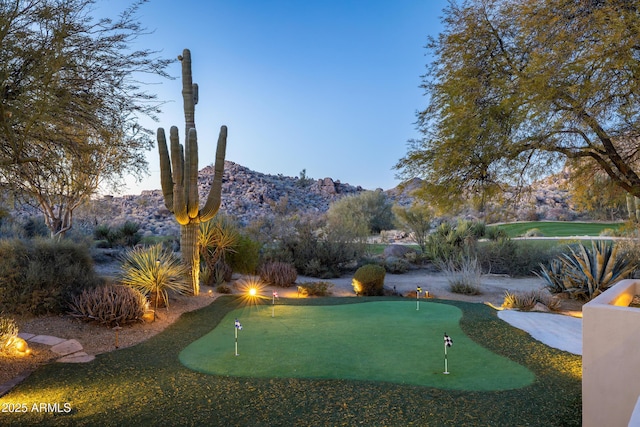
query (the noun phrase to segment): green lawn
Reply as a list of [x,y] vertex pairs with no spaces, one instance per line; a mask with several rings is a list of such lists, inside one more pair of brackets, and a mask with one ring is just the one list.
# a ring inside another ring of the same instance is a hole
[[[533,373],[522,366],[479,345],[464,335],[459,326],[462,311],[454,306],[423,301],[419,311],[415,301],[401,300],[318,307],[296,306],[275,306],[275,318],[271,307],[237,309],[227,315],[214,330],[190,345],[180,353],[180,359],[185,366],[200,372],[221,375],[267,378],[313,378],[395,382],[447,389],[472,390],[505,390],[530,385],[534,379]],[[449,375],[444,375],[444,331],[455,340],[455,346],[450,348],[447,355]],[[244,327],[238,334],[239,357],[235,357],[234,334],[234,321],[237,317]]]
[[[459,324],[461,336],[450,332],[455,341],[450,357],[461,357],[466,346],[472,341],[488,350],[525,367],[535,375],[534,383],[525,387],[496,391],[469,391],[389,382],[346,379],[325,379],[255,377],[203,374],[187,368],[179,361],[179,354],[192,343],[219,327],[234,334],[227,323],[241,307],[239,298],[229,296],[220,298],[206,308],[186,314],[163,332],[136,346],[97,356],[93,362],[85,364],[52,364],[42,367],[0,400],[0,406],[28,408],[25,413],[0,413],[0,425],[15,426],[44,425],[103,426],[141,425],[284,426],[363,425],[372,426],[475,426],[480,425],[581,426],[581,357],[550,348],[534,340],[527,334],[498,319],[494,310],[484,305],[449,301],[437,301],[433,303],[456,307],[462,314]],[[398,298],[308,298],[281,300],[283,316],[285,305],[301,309],[376,301],[396,302]],[[33,404],[70,404],[71,413],[39,412],[32,410]],[[251,321],[247,320],[240,344],[238,362],[248,356]],[[282,352],[283,363],[297,360],[293,353]],[[377,333],[376,329],[362,329],[361,334],[366,337]],[[460,358],[450,369],[452,376],[461,365]]]
[[521,222],[497,225],[488,227],[497,227],[506,231],[509,237],[518,237],[523,235],[529,230],[536,228],[546,237],[559,237],[582,236],[599,236],[602,230],[609,228],[616,230],[624,225],[621,223],[561,222],[550,222],[539,221],[535,222]]

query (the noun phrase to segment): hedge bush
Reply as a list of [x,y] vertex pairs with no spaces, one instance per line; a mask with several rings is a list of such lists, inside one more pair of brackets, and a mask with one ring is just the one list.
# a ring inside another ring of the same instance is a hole
[[384,293],[384,280],[386,272],[383,266],[372,264],[361,266],[355,273],[352,281],[352,285],[357,295],[370,296],[382,296]]
[[72,297],[85,289],[92,288],[100,284],[101,280],[95,273],[88,247],[67,240],[59,241],[48,239],[39,239],[28,241],[14,239],[0,240],[0,311],[17,314],[30,313],[36,315],[47,313],[63,313]]

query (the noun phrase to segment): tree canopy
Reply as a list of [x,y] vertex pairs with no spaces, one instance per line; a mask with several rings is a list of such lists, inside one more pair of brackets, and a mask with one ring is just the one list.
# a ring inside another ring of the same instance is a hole
[[115,19],[95,19],[91,16],[95,0],[12,0],[0,2],[0,175],[2,182],[38,204],[53,235],[62,234],[71,227],[73,210],[103,183],[118,184],[126,174],[141,176],[148,166],[143,152],[153,147],[152,133],[138,124],[141,116],[155,117],[159,107],[154,95],[145,92],[139,77],[144,73],[168,77],[164,70],[170,61],[155,57],[156,53],[148,50],[132,50],[134,40],[147,33],[134,16],[142,2],[135,3]]
[[471,197],[485,198],[526,184],[541,174],[547,174],[568,160],[581,167],[604,172],[614,184],[635,196],[640,196],[639,156],[640,126],[640,14],[638,2],[629,0],[545,0],[530,2],[515,0],[468,0],[459,2],[452,1],[444,11],[444,30],[438,37],[429,39],[427,48],[434,59],[428,66],[422,85],[428,100],[426,108],[418,113],[418,128],[423,137],[409,142],[408,152],[396,165],[401,178],[423,177],[426,183],[422,195],[441,205],[453,205]]

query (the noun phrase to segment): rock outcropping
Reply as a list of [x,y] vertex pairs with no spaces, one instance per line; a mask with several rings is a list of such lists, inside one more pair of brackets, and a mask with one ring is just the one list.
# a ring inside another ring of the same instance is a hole
[[[342,183],[329,177],[316,180],[259,173],[230,161],[225,161],[225,170],[223,175],[221,213],[231,216],[241,224],[246,225],[255,219],[265,215],[296,212],[321,214],[327,211],[331,203],[343,197],[357,194],[366,190],[361,187]],[[139,195],[105,196],[91,204],[90,208],[83,207],[75,212],[75,223],[87,222],[93,225],[102,224],[119,225],[127,221],[139,223],[144,234],[175,235],[179,234],[179,226],[170,212],[165,208],[162,193],[160,189],[151,191],[144,191]],[[520,205],[505,214],[504,220],[567,220],[584,218],[572,207],[568,192],[563,189],[563,176],[559,173],[532,186],[529,197],[523,200]],[[384,191],[393,203],[408,206],[412,201],[411,191],[421,186],[422,181],[416,178],[403,186]],[[202,200],[208,194],[213,177],[213,168],[209,165],[199,172],[199,188]],[[466,212],[465,217],[474,218],[478,213]],[[25,216],[39,214],[32,209]]]

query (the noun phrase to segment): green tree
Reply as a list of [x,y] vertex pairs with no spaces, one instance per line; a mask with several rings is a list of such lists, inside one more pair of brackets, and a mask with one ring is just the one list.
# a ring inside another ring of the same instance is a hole
[[423,137],[410,142],[408,152],[396,165],[402,178],[421,176],[427,181],[423,193],[441,204],[457,205],[472,196],[490,197],[508,188],[510,191],[569,159],[586,159],[588,166],[605,172],[616,185],[635,196],[640,196],[637,141],[640,136],[640,78],[640,14],[637,2],[621,0],[583,2],[558,0],[527,2],[515,0],[470,0],[450,3],[444,11],[444,31],[435,39],[430,39],[427,46],[434,59],[423,78],[422,86],[428,96],[428,106],[418,114],[418,125]]
[[327,213],[328,227],[341,227],[345,230],[349,230],[355,235],[360,236],[364,236],[393,228],[393,218],[392,205],[386,196],[382,191],[365,191],[356,195],[344,197],[331,204]]
[[155,52],[146,50],[132,51],[132,44],[147,31],[134,18],[140,3],[136,3],[115,19],[93,19],[90,14],[95,2],[91,0],[12,0],[0,2],[0,167],[0,179],[42,210],[52,236],[61,236],[71,228],[74,210],[103,184],[118,185],[127,173],[139,177],[147,170],[144,152],[153,146],[151,132],[138,124],[139,116],[155,117],[159,107],[155,97],[141,89],[140,75],[145,73],[167,77],[164,70],[169,61],[155,58]]
[[[617,214],[624,211],[626,207],[625,195],[628,195],[631,200],[633,200],[632,196],[621,188],[613,183],[609,176],[600,170],[592,168],[577,168],[571,168],[567,185],[571,199],[578,210],[587,211],[595,219],[615,221]],[[629,211],[635,218],[635,209]]]
[[434,214],[432,209],[424,203],[416,202],[409,207],[403,207],[396,204],[393,208],[393,212],[397,221],[401,227],[410,232],[413,239],[420,247],[423,253],[426,253],[426,247],[429,233],[431,229],[431,222],[434,218]]

